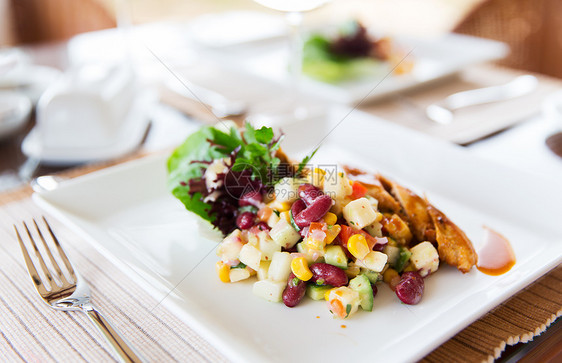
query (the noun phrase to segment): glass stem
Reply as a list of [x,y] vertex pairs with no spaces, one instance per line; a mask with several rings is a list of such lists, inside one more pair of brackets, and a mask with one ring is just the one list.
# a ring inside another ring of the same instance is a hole
[[295,102],[298,100],[300,92],[300,84],[302,69],[302,55],[303,49],[301,29],[303,17],[302,12],[288,12],[286,15],[286,20],[289,26],[290,34],[290,55],[289,64],[290,80],[289,90],[291,93],[291,97]]

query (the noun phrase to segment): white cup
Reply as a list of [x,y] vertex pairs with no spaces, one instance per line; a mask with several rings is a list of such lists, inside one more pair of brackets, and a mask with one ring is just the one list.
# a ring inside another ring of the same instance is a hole
[[37,127],[43,147],[50,149],[62,148],[67,149],[72,148],[81,149],[106,147],[115,143],[136,95],[135,78],[131,68],[125,65],[117,66],[86,65],[68,72],[56,83],[49,87],[39,101],[37,108]]

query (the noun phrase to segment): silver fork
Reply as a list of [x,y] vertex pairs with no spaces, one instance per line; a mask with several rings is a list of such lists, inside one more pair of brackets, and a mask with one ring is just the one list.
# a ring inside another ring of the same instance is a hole
[[127,340],[116,331],[108,321],[91,302],[89,287],[71,263],[46,219],[42,217],[45,226],[58,252],[59,257],[63,261],[70,279],[63,273],[52,252],[37,222],[33,218],[33,223],[38,236],[42,243],[46,254],[54,270],[54,274],[49,269],[27,224],[23,221],[23,229],[27,235],[43,274],[42,278],[33,262],[29,252],[16,225],[14,227],[31,278],[39,294],[48,305],[58,310],[73,311],[78,310],[84,312],[101,332],[104,337],[116,351],[124,362],[140,362],[144,361]]

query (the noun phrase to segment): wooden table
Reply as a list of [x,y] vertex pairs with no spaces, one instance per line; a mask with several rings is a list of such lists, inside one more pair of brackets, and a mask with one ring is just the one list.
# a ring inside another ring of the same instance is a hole
[[[542,335],[529,344],[518,344],[507,348],[499,360],[505,362],[520,361],[529,362],[562,361],[562,326],[559,321],[554,324]],[[30,129],[34,122],[33,115],[30,124],[23,130],[9,140],[0,143],[0,175],[7,179],[0,179],[0,189],[2,189],[2,181],[9,179],[13,181],[19,169],[24,163],[26,159],[20,150],[20,145],[25,135]],[[24,48],[33,58],[36,63],[53,66],[64,70],[68,63],[66,56],[66,43],[61,43],[44,45]],[[388,106],[383,103],[378,105],[367,105],[363,107],[370,112],[377,114],[383,113],[386,117],[393,118],[392,112],[388,111]],[[68,172],[66,168],[39,167],[34,174],[35,177],[62,171]],[[550,82],[558,82],[558,86],[562,85],[560,81],[547,80]],[[89,170],[97,168],[96,166],[88,166]],[[131,155],[132,158],[143,152]],[[394,117],[400,117],[399,111]],[[76,170],[75,174],[80,172]]]

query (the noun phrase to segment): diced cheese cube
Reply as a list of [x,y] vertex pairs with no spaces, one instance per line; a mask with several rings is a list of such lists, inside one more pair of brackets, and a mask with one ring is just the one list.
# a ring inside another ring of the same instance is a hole
[[363,260],[357,260],[356,263],[360,266],[368,269],[375,272],[381,272],[384,268],[386,264],[388,259],[387,255],[381,252],[376,251],[372,251],[367,254]]
[[280,246],[286,248],[290,248],[294,246],[301,238],[300,234],[284,219],[280,219],[273,227],[269,232],[272,239]]
[[259,243],[259,238],[257,234],[252,232],[246,231],[245,231],[247,238],[247,244],[257,247]]
[[281,179],[276,183],[274,187],[275,193],[275,199],[280,202],[292,202],[298,199],[298,188],[300,184],[299,180],[290,177],[286,177]]
[[273,212],[269,218],[268,217],[267,223],[270,228],[274,226],[280,219],[280,217],[277,213]]
[[312,170],[308,169],[306,170],[306,174],[304,177],[304,182],[311,184],[318,188],[322,190],[323,188],[324,179],[326,172],[323,170],[319,168],[313,168]]
[[257,296],[261,297],[266,300],[272,302],[281,302],[283,292],[286,286],[286,282],[266,280],[261,280],[254,283],[253,288],[253,293]]
[[290,223],[290,211],[285,211],[280,213],[280,219],[282,219],[286,221],[288,223]]
[[227,236],[219,246],[216,252],[223,262],[227,263],[235,261],[239,259],[239,255],[241,250],[244,245],[242,241],[241,235],[241,231],[237,229]]
[[240,255],[239,260],[246,265],[255,270],[257,270],[259,267],[262,255],[261,251],[252,245],[246,244],[240,249]]
[[371,204],[367,198],[359,198],[348,203],[343,209],[343,215],[347,222],[353,227],[358,229],[362,229],[366,226],[372,223],[377,219],[377,215]]
[[250,277],[250,273],[248,269],[244,268],[231,268],[229,274],[230,278],[230,282],[235,282],[240,281],[246,279]]
[[267,261],[271,261],[272,257],[275,252],[281,252],[281,246],[274,242],[267,231],[263,231],[258,234],[259,242],[258,247],[261,252],[261,259]]
[[323,189],[324,193],[328,195],[337,202],[337,200],[342,200],[352,194],[353,190],[349,180],[346,175],[342,173],[338,173],[334,170],[328,170],[324,178]]
[[[331,311],[336,318],[344,319],[350,316],[357,311],[360,303],[360,296],[358,292],[348,287],[343,286],[329,290],[328,297],[328,305]],[[333,311],[335,310],[332,306],[336,300],[339,301],[340,306],[344,307],[345,311],[338,311]]]
[[412,254],[410,260],[413,264],[416,269],[418,269],[421,276],[424,277],[431,273],[437,271],[439,264],[439,257],[438,252],[433,245],[429,241],[425,241],[411,248],[410,251]]
[[264,280],[268,278],[268,272],[270,265],[271,261],[261,261],[260,264],[259,268],[257,271],[257,276],[258,280]]
[[273,281],[278,281],[286,283],[287,280],[291,272],[291,266],[292,256],[287,252],[275,252],[271,261],[268,272],[268,278]]

